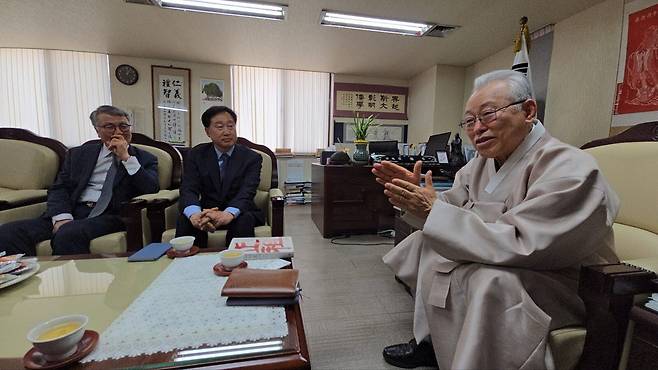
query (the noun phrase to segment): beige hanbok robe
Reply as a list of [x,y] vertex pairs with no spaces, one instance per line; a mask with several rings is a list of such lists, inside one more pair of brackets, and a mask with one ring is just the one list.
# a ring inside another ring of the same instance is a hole
[[618,210],[618,199],[603,177],[594,159],[583,151],[558,141],[547,133],[541,123],[537,123],[521,144],[497,172],[493,160],[477,156],[457,173],[453,188],[439,195],[427,219],[418,223],[422,229],[406,238],[383,258],[401,280],[415,290],[414,336],[419,341],[430,333],[440,369],[543,369],[552,367],[552,359],[546,343],[550,330],[584,322],[584,305],[577,295],[577,277],[581,265],[618,262],[613,246],[612,224]]

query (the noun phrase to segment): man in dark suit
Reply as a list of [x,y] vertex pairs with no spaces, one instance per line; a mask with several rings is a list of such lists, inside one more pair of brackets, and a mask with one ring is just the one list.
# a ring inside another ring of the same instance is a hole
[[182,212],[177,221],[176,236],[192,235],[196,237],[196,246],[207,247],[207,232],[213,232],[218,229],[227,229],[227,246],[233,237],[254,237],[254,227],[264,224],[265,214],[255,206],[253,201],[260,179],[262,156],[250,149],[238,144],[236,131],[237,115],[230,108],[223,106],[213,106],[204,112],[201,118],[206,133],[213,143],[198,144],[188,154],[185,160],[184,173],[180,190],[179,208]]
[[56,180],[48,192],[46,212],[37,219],[17,221],[0,226],[0,248],[9,254],[18,253],[34,255],[36,243],[50,239],[54,255],[89,253],[89,244],[92,239],[107,234],[124,230],[125,226],[118,216],[121,204],[141,194],[154,193],[159,190],[157,167],[157,158],[149,153],[129,145],[131,138],[131,127],[128,114],[122,110],[113,106],[103,105],[91,113],[90,119],[101,141],[89,142],[69,150]]

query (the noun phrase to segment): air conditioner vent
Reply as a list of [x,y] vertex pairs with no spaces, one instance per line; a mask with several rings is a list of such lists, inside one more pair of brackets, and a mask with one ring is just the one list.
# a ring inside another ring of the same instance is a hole
[[425,33],[423,36],[438,37],[442,37],[440,38],[446,37],[449,33],[458,28],[460,27],[458,26],[446,25],[438,24]]

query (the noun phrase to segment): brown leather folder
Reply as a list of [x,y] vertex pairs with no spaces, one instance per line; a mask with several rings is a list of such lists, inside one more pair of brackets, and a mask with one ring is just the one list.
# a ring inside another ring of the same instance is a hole
[[221,296],[231,297],[254,298],[295,297],[297,293],[299,270],[293,269],[270,270],[254,269],[245,268],[243,269],[235,269],[231,273],[221,292]]

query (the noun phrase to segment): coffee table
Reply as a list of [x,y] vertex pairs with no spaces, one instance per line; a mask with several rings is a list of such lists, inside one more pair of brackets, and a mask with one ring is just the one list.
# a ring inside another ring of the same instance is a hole
[[[18,284],[0,290],[0,327],[3,334],[0,340],[0,369],[23,369],[22,357],[32,347],[25,337],[30,329],[38,323],[62,315],[81,313],[90,317],[87,329],[102,333],[172,261],[164,257],[157,261],[128,263],[123,255],[81,255],[77,256],[43,257],[39,259],[40,271],[34,276]],[[283,338],[213,347],[203,347],[193,350],[182,350],[82,364],[78,364],[72,369],[102,369],[128,367],[135,368],[190,368],[211,366],[217,369],[255,368],[268,369],[311,369],[300,307],[296,305],[285,307],[289,334]]]

